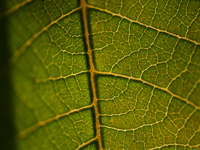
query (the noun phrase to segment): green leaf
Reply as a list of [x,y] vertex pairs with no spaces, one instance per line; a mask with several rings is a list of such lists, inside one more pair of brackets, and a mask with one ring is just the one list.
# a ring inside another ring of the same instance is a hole
[[1,94],[0,107],[1,111],[0,140],[0,149],[48,150],[61,149],[67,150],[80,149],[88,150],[97,149],[135,149],[139,150],[152,149],[200,149],[200,12],[200,0],[171,0],[167,1],[161,0],[90,0],[86,1],[62,0],[13,0],[1,2],[0,15],[0,38],[1,52],[0,67],[1,71],[0,76]]

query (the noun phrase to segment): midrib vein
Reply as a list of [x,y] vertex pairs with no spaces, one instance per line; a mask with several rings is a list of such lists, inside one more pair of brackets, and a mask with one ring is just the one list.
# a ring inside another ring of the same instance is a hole
[[96,131],[96,135],[98,142],[99,150],[103,150],[102,143],[100,127],[99,116],[98,104],[97,99],[95,80],[95,74],[96,70],[95,69],[93,60],[92,51],[90,43],[89,34],[88,25],[87,10],[87,2],[86,4],[85,0],[81,0],[82,15],[83,19],[84,31],[86,41],[87,51],[89,59],[90,71],[90,80],[92,89],[93,101],[94,108],[95,114],[95,123]]

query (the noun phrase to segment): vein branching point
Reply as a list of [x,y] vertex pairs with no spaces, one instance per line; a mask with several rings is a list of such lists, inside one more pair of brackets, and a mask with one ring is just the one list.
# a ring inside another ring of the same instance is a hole
[[88,23],[87,12],[87,2],[86,4],[85,0],[81,0],[81,4],[82,12],[83,22],[84,26],[85,36],[87,48],[89,60],[90,70],[90,80],[92,88],[93,102],[95,113],[95,118],[96,134],[98,142],[99,148],[101,150],[103,149],[102,145],[101,134],[100,128],[99,115],[98,105],[97,98],[95,80],[95,73],[96,71],[94,65],[92,53],[91,45],[89,37]]

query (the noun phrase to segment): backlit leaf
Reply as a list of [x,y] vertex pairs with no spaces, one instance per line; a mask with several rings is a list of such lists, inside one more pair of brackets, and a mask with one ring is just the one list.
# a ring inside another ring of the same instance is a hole
[[0,106],[1,111],[0,149],[38,150],[52,150],[57,149],[62,150],[85,149],[83,150],[101,149],[119,150],[126,149],[135,150],[176,149],[200,149],[200,1],[196,0],[110,0],[79,0],[12,0],[1,2],[0,17],[0,35],[1,51],[0,70],[1,97]]

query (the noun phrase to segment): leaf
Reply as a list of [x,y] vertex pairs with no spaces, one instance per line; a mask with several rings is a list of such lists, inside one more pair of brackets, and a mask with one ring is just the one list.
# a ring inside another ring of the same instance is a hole
[[200,1],[196,0],[171,0],[167,1],[161,0],[126,0],[122,1],[118,0],[88,0],[86,4],[85,0],[78,1],[70,0],[14,0],[2,2],[0,17],[1,21],[1,43],[2,53],[0,62],[1,66],[1,128],[0,133],[1,149],[29,149],[33,150],[56,149],[145,149],[200,149],[200,42]]

